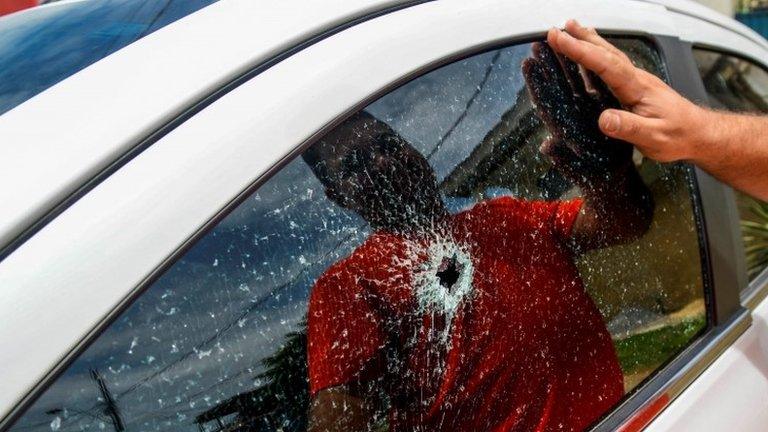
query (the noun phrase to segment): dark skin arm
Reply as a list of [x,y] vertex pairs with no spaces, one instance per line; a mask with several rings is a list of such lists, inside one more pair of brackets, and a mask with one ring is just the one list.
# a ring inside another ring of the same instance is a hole
[[373,416],[373,409],[365,399],[351,395],[345,385],[320,391],[312,400],[310,406],[308,432],[332,432],[365,431],[370,429],[370,420]]
[[541,145],[541,151],[551,159],[554,167],[581,189],[584,201],[582,209],[574,224],[570,240],[572,248],[578,253],[629,242],[643,235],[648,229],[653,218],[654,204],[651,194],[637,172],[632,159],[632,146],[625,142],[608,137],[601,132],[598,123],[599,116],[606,109],[622,107],[601,79],[594,74],[579,68],[576,64],[553,51],[547,43],[534,43],[532,57],[523,62],[523,70],[527,86],[538,113],[552,136]]
[[321,390],[313,397],[310,403],[308,432],[319,432],[374,431],[377,423],[377,414],[382,414],[377,388],[381,386],[380,380],[365,380],[357,379],[345,384]]

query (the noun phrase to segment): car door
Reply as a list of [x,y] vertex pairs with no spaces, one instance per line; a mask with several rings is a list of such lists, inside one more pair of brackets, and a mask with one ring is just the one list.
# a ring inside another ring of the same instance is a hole
[[[760,249],[755,247],[755,241],[759,241],[747,227],[759,220],[759,216],[752,213],[753,209],[759,209],[761,205],[736,192],[738,206],[729,207],[729,212],[742,221],[742,231],[733,233],[732,237],[740,240],[734,261],[735,270],[744,280],[738,284],[742,304],[752,313],[752,325],[743,335],[729,343],[728,349],[652,424],[649,430],[723,430],[736,427],[741,430],[761,430],[768,420],[761,414],[765,412],[765,402],[761,396],[768,387],[763,371],[768,360],[764,355],[766,306],[765,301],[766,283],[761,261],[754,256]],[[697,22],[683,14],[677,13],[672,15],[681,28],[687,29],[682,38],[688,42],[697,70],[688,80],[696,87],[700,102],[719,109],[760,112],[762,81],[765,75],[762,59],[768,54],[765,41],[748,29],[735,26],[732,32],[710,22]],[[746,250],[746,266],[742,261]]]
[[[344,205],[346,194],[331,193],[308,162],[307,152],[337,135],[363,110],[385,124],[420,154],[437,180],[442,203],[452,215],[492,202],[514,202],[529,210],[531,203],[573,203],[581,193],[538,150],[547,131],[531,105],[520,68],[534,41],[547,27],[599,5],[595,2],[553,4],[550,8],[490,1],[482,7],[456,2],[429,2],[368,20],[320,41],[261,72],[175,128],[71,206],[0,264],[0,279],[17,301],[5,307],[40,313],[22,315],[3,334],[8,391],[4,404],[14,408],[4,421],[9,430],[24,428],[138,427],[143,429],[253,427],[299,430],[307,425],[311,388],[324,379],[310,380],[301,350],[313,343],[305,328],[313,329],[307,310],[319,279],[376,234],[375,224]],[[655,164],[636,155],[632,163],[656,201],[654,223],[636,242],[572,259],[573,280],[587,289],[574,293],[602,322],[621,373],[621,394],[583,420],[582,426],[639,428],[666,406],[703,367],[701,356],[714,357],[726,339],[748,323],[738,301],[737,278],[725,256],[734,249],[734,238],[707,228],[716,223],[735,223],[710,203],[728,195],[723,187],[687,166]],[[681,79],[688,70],[673,54],[684,53],[664,7],[631,2],[600,10],[614,12],[592,17],[592,24],[609,31],[636,62],[686,91]],[[551,271],[530,258],[552,259],[530,247],[518,257],[547,279]],[[376,412],[371,424],[385,427],[388,409]],[[361,168],[354,158],[343,158],[352,173]],[[365,326],[340,327],[339,335]],[[384,368],[379,375],[396,374],[402,370]],[[488,244],[496,248],[503,238],[491,237]],[[380,262],[370,261],[362,267],[375,268]],[[440,260],[435,272],[446,273]],[[22,352],[29,361],[14,361]]]

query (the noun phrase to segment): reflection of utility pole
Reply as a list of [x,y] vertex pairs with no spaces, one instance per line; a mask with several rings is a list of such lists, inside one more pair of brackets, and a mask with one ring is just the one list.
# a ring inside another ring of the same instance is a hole
[[111,419],[116,432],[121,432],[125,431],[124,424],[117,406],[101,374],[95,369],[90,369],[91,376],[97,384],[102,395],[105,405],[106,405],[104,411]]

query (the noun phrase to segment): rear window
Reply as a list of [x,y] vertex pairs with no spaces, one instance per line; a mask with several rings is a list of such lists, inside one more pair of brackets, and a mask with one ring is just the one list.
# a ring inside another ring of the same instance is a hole
[[77,0],[63,2],[24,11],[0,18],[0,114],[4,113],[69,76],[137,40],[217,0],[171,0],[161,1],[139,0]]

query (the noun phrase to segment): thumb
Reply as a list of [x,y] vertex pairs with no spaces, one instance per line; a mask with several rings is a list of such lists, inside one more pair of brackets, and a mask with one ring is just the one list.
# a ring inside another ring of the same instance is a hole
[[643,136],[650,132],[650,120],[643,117],[627,111],[614,109],[608,109],[603,111],[599,118],[599,126],[602,132],[607,136],[629,142],[635,144],[642,140]]

